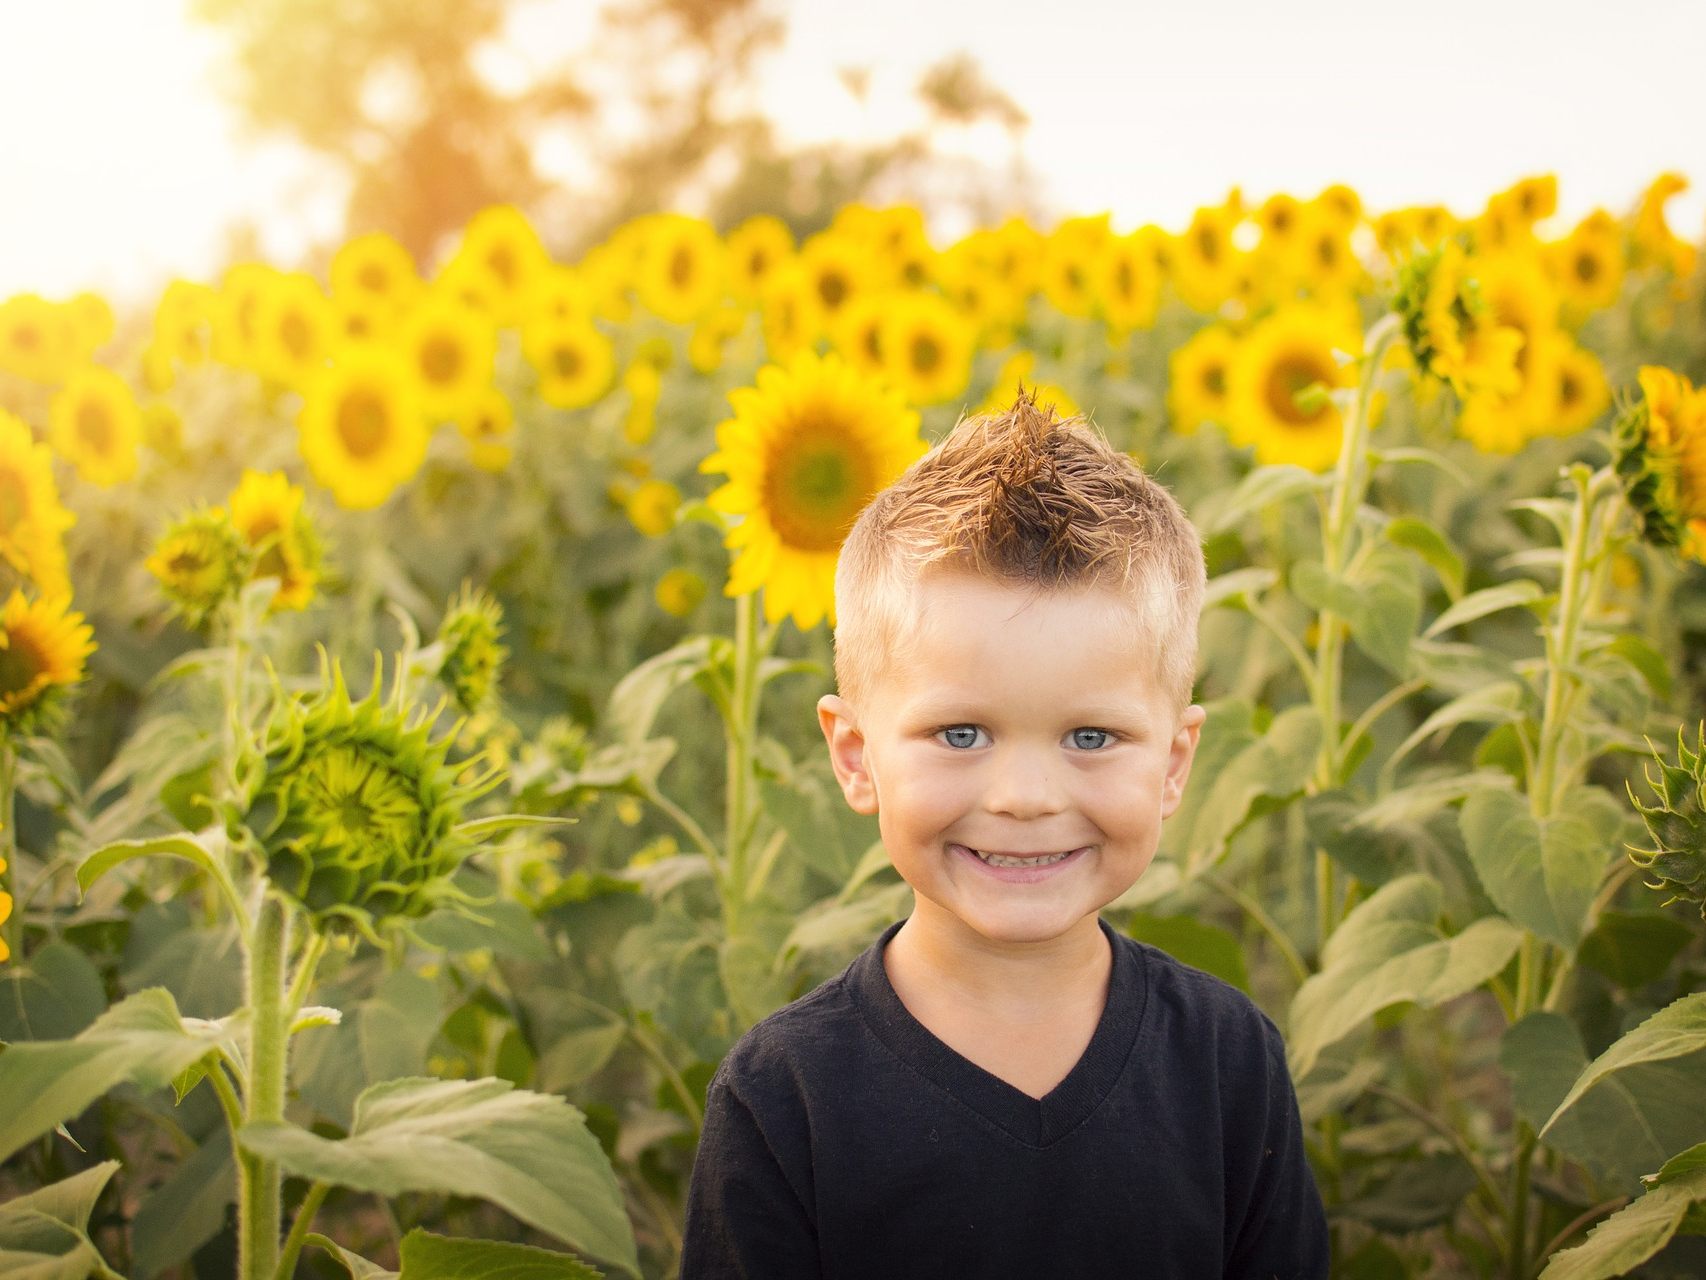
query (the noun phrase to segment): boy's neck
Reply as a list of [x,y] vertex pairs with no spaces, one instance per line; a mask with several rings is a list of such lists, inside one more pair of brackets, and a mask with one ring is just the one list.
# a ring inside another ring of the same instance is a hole
[[932,1003],[946,997],[958,1008],[990,1019],[1029,1025],[1061,1018],[1074,1021],[1092,1006],[1098,1016],[1105,1003],[1114,957],[1094,915],[1055,939],[1034,943],[1005,943],[989,939],[920,896],[912,914],[884,949],[883,962],[892,987],[910,1009],[918,999]]

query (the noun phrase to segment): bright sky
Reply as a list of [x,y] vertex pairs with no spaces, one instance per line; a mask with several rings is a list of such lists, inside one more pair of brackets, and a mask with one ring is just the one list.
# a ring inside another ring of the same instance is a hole
[[[999,5],[986,0],[863,0],[857,5],[775,0],[789,21],[788,44],[765,64],[753,91],[791,142],[889,137],[922,121],[912,90],[923,67],[962,48],[1031,116],[1021,154],[1042,181],[1043,202],[1062,212],[1111,210],[1120,228],[1152,220],[1173,228],[1237,183],[1255,200],[1281,189],[1307,196],[1332,181],[1350,181],[1374,209],[1439,200],[1464,213],[1521,175],[1556,172],[1566,220],[1600,204],[1621,212],[1659,171],[1678,169],[1698,185],[1670,205],[1673,228],[1697,242],[1706,230],[1706,136],[1701,135],[1698,59],[1706,44],[1706,4],[1698,0],[1626,0],[1615,15],[1599,0],[1432,0],[1426,5],[1371,6],[1360,0],[1179,0],[1075,0]],[[150,297],[171,273],[207,276],[233,219],[253,219],[269,259],[284,263],[337,230],[344,192],[287,145],[243,142],[211,79],[217,41],[185,20],[181,0],[0,0],[0,298],[27,288],[56,298],[85,287],[124,297]],[[481,66],[500,81],[543,65],[550,52],[579,48],[597,8],[588,0],[523,0],[505,45],[482,50]],[[993,128],[948,140],[951,148],[1004,165],[1012,158],[1009,140]],[[835,72],[842,67],[870,68],[868,101],[856,102]],[[574,155],[553,158],[567,178],[578,170]]]

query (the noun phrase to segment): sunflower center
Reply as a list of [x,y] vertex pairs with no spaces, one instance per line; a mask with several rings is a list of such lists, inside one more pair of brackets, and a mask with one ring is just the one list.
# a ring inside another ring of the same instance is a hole
[[821,275],[818,280],[818,292],[825,306],[832,311],[838,308],[847,297],[850,291],[849,283],[841,273],[830,271]]
[[1115,286],[1118,296],[1124,299],[1129,299],[1133,294],[1135,285],[1132,268],[1128,261],[1121,260],[1115,270]]
[[866,353],[873,362],[880,362],[882,358],[880,339],[880,323],[873,322],[865,327],[862,336],[862,345]]
[[765,274],[769,265],[769,256],[767,250],[760,248],[752,250],[747,259],[746,272],[749,278],[757,279]]
[[810,424],[797,431],[776,456],[765,480],[765,507],[783,543],[796,550],[812,553],[837,549],[870,493],[868,461],[837,426]]
[[942,362],[941,348],[935,339],[928,335],[920,334],[913,338],[910,348],[912,366],[915,372],[922,375],[927,375],[939,368]]
[[345,397],[338,408],[336,425],[339,437],[349,453],[359,459],[369,458],[381,450],[388,436],[389,418],[384,400],[373,391],[358,388]]
[[671,256],[669,268],[669,276],[672,284],[678,287],[684,288],[691,283],[695,275],[693,252],[685,246],[677,246]]
[[300,360],[306,358],[310,353],[312,345],[312,331],[310,326],[299,312],[289,312],[280,323],[279,334],[282,344],[292,357]]
[[1581,385],[1573,373],[1566,371],[1560,375],[1559,394],[1561,407],[1567,409],[1572,408],[1580,400],[1582,392]]
[[377,293],[386,292],[389,286],[389,278],[385,270],[376,263],[370,263],[363,266],[357,276],[358,283],[366,290]]
[[552,351],[552,366],[557,378],[572,379],[579,375],[584,365],[582,354],[578,348],[571,345],[560,345]]
[[0,532],[9,532],[14,529],[28,517],[30,510],[29,493],[23,479],[14,469],[0,470]]
[[7,646],[0,650],[0,706],[12,707],[12,700],[21,695],[27,695],[48,671],[49,665],[45,656],[29,636],[13,632]]
[[1288,425],[1301,426],[1315,422],[1326,409],[1323,405],[1307,411],[1297,403],[1297,394],[1314,383],[1331,383],[1332,373],[1317,360],[1304,353],[1291,353],[1278,360],[1268,374],[1264,388],[1265,399],[1271,412]]
[[42,338],[41,331],[35,326],[25,323],[14,330],[12,339],[14,347],[26,351],[32,351],[42,346]]
[[460,373],[462,365],[462,353],[460,345],[450,338],[436,334],[426,343],[421,355],[422,371],[430,381],[440,384],[452,383]]
[[1578,279],[1584,283],[1592,283],[1600,276],[1600,267],[1597,257],[1590,253],[1581,253],[1576,256],[1575,263],[1575,271]]
[[487,261],[494,273],[505,286],[513,287],[516,282],[518,267],[515,255],[509,245],[499,245],[488,254]]
[[1223,398],[1226,393],[1226,369],[1224,365],[1216,363],[1206,366],[1202,372],[1202,386],[1211,395],[1217,398]]
[[111,415],[103,404],[85,400],[78,408],[75,421],[78,437],[93,450],[99,453],[107,453],[115,447],[114,425]]
[[1196,237],[1199,254],[1204,260],[1212,263],[1219,259],[1221,246],[1218,235],[1212,227],[1204,226],[1198,230]]

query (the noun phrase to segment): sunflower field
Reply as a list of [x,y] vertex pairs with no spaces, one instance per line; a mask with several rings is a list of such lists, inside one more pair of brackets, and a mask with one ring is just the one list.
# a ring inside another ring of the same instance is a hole
[[480,212],[440,262],[417,262],[385,234],[360,235],[310,271],[240,263],[214,283],[173,280],[149,312],[119,315],[98,295],[0,300],[0,1276],[673,1276],[708,1080],[745,1029],[838,972],[912,902],[867,819],[844,805],[813,710],[832,685],[833,576],[841,540],[863,505],[966,414],[1004,409],[1032,390],[1063,417],[1082,413],[1175,493],[1202,531],[1210,574],[1196,695],[1209,714],[1191,783],[1149,872],[1106,913],[1112,924],[1246,990],[1283,1030],[1341,1277],[1706,1275],[1706,262],[1664,212],[1684,179],[1662,174],[1628,208],[1557,226],[1555,178],[1523,178],[1465,218],[1438,206],[1371,211],[1350,187],[1203,206],[1179,233],[1086,215],[1043,229],[1016,218],[937,245],[917,208],[852,205],[804,236],[771,215],[721,229],[685,214],[643,216],[568,262],[511,206]]

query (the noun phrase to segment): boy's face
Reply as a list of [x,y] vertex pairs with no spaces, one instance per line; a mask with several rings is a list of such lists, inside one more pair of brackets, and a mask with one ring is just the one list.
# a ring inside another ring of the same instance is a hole
[[[1162,820],[1177,808],[1205,713],[1197,706],[1175,714],[1117,596],[1101,589],[1041,594],[958,571],[937,571],[919,581],[920,617],[913,657],[886,662],[869,706],[854,708],[833,694],[819,700],[820,721],[847,801],[856,812],[877,815],[886,852],[919,897],[918,910],[954,930],[955,920],[993,942],[1039,942],[1061,936],[1125,892],[1147,868],[1157,848]],[[990,865],[970,851],[1015,855],[1072,854],[1054,865],[1007,869]]]

